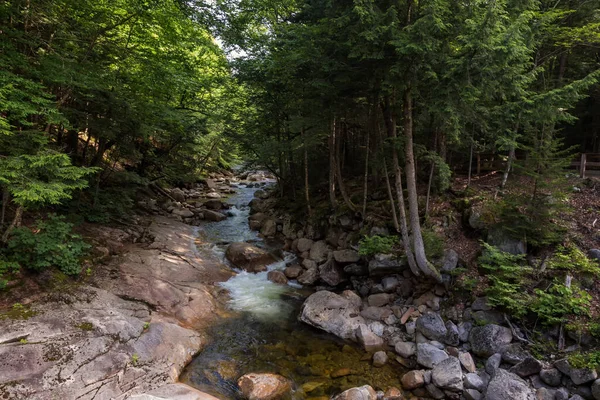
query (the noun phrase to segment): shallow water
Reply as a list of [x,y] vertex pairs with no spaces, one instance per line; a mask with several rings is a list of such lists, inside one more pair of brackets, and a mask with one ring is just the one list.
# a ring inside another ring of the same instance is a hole
[[[300,322],[296,319],[302,303],[311,292],[294,282],[287,285],[277,285],[267,280],[267,272],[253,274],[238,270],[236,275],[220,285],[229,291],[230,299],[228,305],[232,313],[207,332],[211,342],[186,368],[181,377],[181,381],[222,399],[241,398],[235,381],[243,374],[253,372],[268,372],[282,374],[294,383],[294,391],[289,398],[300,399],[332,395],[354,386],[369,384],[378,389],[384,390],[391,386],[400,387],[399,379],[402,371],[398,365],[389,364],[381,368],[371,366],[371,356],[355,346]],[[222,222],[204,224],[200,233],[206,241],[217,245],[205,245],[198,250],[209,252],[222,258],[227,244],[234,241],[253,241],[256,245],[267,247],[258,237],[256,233],[249,230],[247,221],[249,210],[247,206],[257,189],[243,187],[227,200],[232,206],[232,217]],[[269,270],[282,269],[294,256],[286,252],[285,259],[269,266]]]

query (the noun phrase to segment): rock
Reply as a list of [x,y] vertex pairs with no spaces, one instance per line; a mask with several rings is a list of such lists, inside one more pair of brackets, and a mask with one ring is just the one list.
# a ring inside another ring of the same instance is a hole
[[361,311],[361,315],[365,318],[377,321],[381,321],[383,320],[392,314],[392,312],[390,309],[381,307],[367,307]]
[[539,372],[540,378],[543,382],[550,386],[556,387],[560,386],[562,377],[562,373],[555,368],[551,368],[549,369],[543,369]]
[[480,391],[478,392],[483,392],[485,389],[485,384],[484,382],[478,374],[474,373],[469,373],[465,375],[464,380],[464,387],[468,389],[474,389]]
[[218,400],[217,398],[205,393],[199,391],[187,385],[179,383],[171,383],[145,393],[136,395],[129,397],[130,400],[162,400],[166,399],[173,400]]
[[333,396],[333,400],[377,400],[377,394],[373,388],[367,384],[363,386],[349,389],[334,397]]
[[373,259],[369,263],[368,270],[370,276],[383,276],[395,274],[400,272],[405,267],[405,263],[398,259],[392,254],[376,254]]
[[271,218],[268,218],[263,221],[260,231],[261,235],[265,237],[272,237],[276,235],[277,231],[277,224],[275,220]]
[[595,261],[600,261],[600,249],[591,249],[588,254],[590,258],[597,260]]
[[455,250],[449,249],[444,252],[443,262],[442,260],[442,262],[441,271],[446,272],[450,272],[457,268],[459,258],[457,253]]
[[291,382],[285,378],[279,375],[266,373],[261,374],[253,373],[242,376],[237,383],[244,397],[250,400],[273,400],[282,398],[291,391]]
[[396,277],[390,276],[391,277],[387,277],[383,278],[381,282],[382,286],[384,292],[388,293],[392,293],[396,291],[396,289],[399,285],[399,281]]
[[555,367],[562,373],[568,376],[570,376],[572,368],[571,367],[567,359],[560,359],[562,360],[557,360],[554,364]]
[[423,371],[419,370],[413,370],[408,372],[402,376],[401,381],[403,389],[408,390],[412,390],[424,386],[425,382],[424,381]]
[[222,195],[220,193],[212,191],[214,192],[205,193],[204,197],[214,199],[218,199],[222,198]]
[[274,257],[271,254],[264,250],[244,242],[236,242],[229,245],[224,256],[236,267],[251,272],[257,272],[264,271],[268,268],[266,266],[276,261]]
[[384,340],[380,337],[375,334],[366,324],[361,324],[356,328],[355,333],[356,339],[363,347],[368,352],[382,349],[384,346]]
[[459,340],[462,342],[467,342],[473,325],[472,324],[471,322],[462,322],[458,325],[459,333]]
[[600,379],[598,379],[594,381],[594,382],[591,386],[591,391],[594,399],[596,400],[600,400]]
[[302,262],[302,266],[306,269],[310,269],[317,268],[317,263],[312,260],[308,259],[304,259]]
[[390,302],[391,298],[389,294],[384,293],[380,293],[380,294],[369,295],[367,299],[369,306],[376,307],[380,307],[386,305]]
[[323,264],[319,266],[319,274],[322,281],[331,286],[336,286],[346,280],[345,273],[344,275],[343,271],[336,262],[332,258]]
[[343,264],[348,264],[357,263],[360,259],[360,255],[355,250],[347,249],[345,250],[341,250],[333,251],[333,256],[336,262]]
[[319,240],[321,241],[314,242],[310,250],[310,259],[317,263],[321,263],[327,260],[330,250],[324,240]]
[[445,343],[451,346],[458,346],[460,343],[460,333],[458,328],[451,320],[447,320],[445,324],[445,325],[447,329],[447,333],[444,339]]
[[302,253],[310,250],[314,242],[310,239],[304,238],[300,238],[299,240],[298,238],[297,248],[299,253]]
[[417,363],[428,368],[433,368],[434,365],[448,358],[447,353],[428,343],[417,343]]
[[331,373],[330,376],[332,378],[338,378],[346,376],[354,374],[353,373],[353,371],[351,369],[347,368],[341,368]]
[[268,272],[267,277],[269,281],[273,282],[273,283],[286,285],[288,282],[288,280],[286,276],[283,272],[277,270],[273,270]]
[[582,385],[596,380],[598,377],[596,370],[587,368],[580,369],[571,369],[570,374],[571,379],[575,385]]
[[481,208],[479,207],[474,206],[467,210],[467,217],[469,226],[474,229],[479,230],[484,229],[486,226],[482,218],[481,217]]
[[513,239],[505,232],[501,229],[495,228],[489,230],[487,239],[487,243],[498,248],[500,250],[504,252],[516,255],[526,254],[527,247],[525,242],[520,240]]
[[536,400],[555,400],[555,390],[551,390],[544,387],[537,389],[536,396]]
[[484,311],[480,310],[472,313],[472,316],[476,323],[480,325],[490,324],[494,324],[501,325],[504,321],[504,314],[498,311],[494,310]]
[[502,351],[504,347],[512,342],[512,331],[508,328],[493,324],[489,324],[482,327],[475,327],[470,331],[469,340],[473,353],[482,357],[488,357],[494,354]]
[[350,300],[329,291],[320,291],[309,296],[303,304],[300,316],[300,320],[311,325],[344,339],[357,340],[356,332],[358,327],[364,325],[365,321],[359,314],[359,308],[354,305]]
[[522,344],[518,343],[510,343],[505,349],[502,353],[502,360],[508,363],[515,365],[521,362],[532,355],[526,350],[525,350]]
[[385,392],[383,398],[383,400],[404,400],[404,397],[402,393],[398,388],[394,387],[389,387]]
[[304,270],[300,265],[296,264],[287,267],[284,271],[285,276],[290,279],[296,279]]
[[400,341],[395,344],[395,350],[397,354],[404,358],[409,358],[416,354],[417,349],[417,345],[415,343],[411,342],[404,342]]
[[366,266],[358,264],[352,264],[348,265],[345,265],[343,269],[346,274],[353,276],[364,276],[368,274],[368,269]]
[[466,400],[481,400],[482,398],[482,394],[478,391],[474,389],[468,389],[464,391],[463,394]]
[[179,188],[175,188],[171,190],[170,194],[176,201],[180,202],[184,202],[186,198],[185,193]]
[[485,372],[491,376],[494,376],[501,363],[502,357],[500,353],[496,353],[488,358],[485,365]]
[[449,357],[434,365],[432,373],[432,381],[437,387],[454,391],[463,391],[463,383],[461,365],[459,361],[456,357]]
[[568,400],[569,396],[569,393],[567,389],[563,387],[560,388],[555,391],[555,400]]
[[437,400],[445,399],[446,397],[445,393],[440,389],[432,383],[428,383],[425,387],[430,397]]
[[492,309],[491,305],[490,307],[489,305],[486,297],[477,297],[473,302],[471,306],[472,311],[488,311]]
[[207,188],[213,190],[217,188],[216,182],[212,179],[210,179],[206,178],[204,182],[206,184]]
[[172,210],[172,214],[180,216],[184,218],[189,218],[194,216],[194,213],[191,211],[185,208],[176,208]]
[[447,329],[441,317],[436,313],[429,313],[424,315],[417,319],[416,323],[416,327],[417,331],[422,333],[426,337],[432,340],[440,341],[444,341],[446,337],[447,333]]
[[542,366],[541,362],[536,359],[532,357],[528,357],[522,361],[511,368],[509,371],[516,374],[523,378],[536,374],[540,373]]
[[362,306],[362,300],[360,296],[353,291],[351,290],[344,290],[341,295],[343,297],[347,299],[350,303],[350,304],[358,309]]
[[214,200],[209,200],[205,202],[204,202],[203,206],[211,210],[220,210],[224,208],[224,205],[222,201],[213,199]]
[[204,214],[204,219],[209,221],[218,222],[225,220],[227,217],[223,214],[222,213],[210,210],[206,210],[202,213]]
[[485,394],[485,400],[534,400],[535,396],[531,388],[518,376],[502,369],[497,369],[495,374],[489,384]]
[[472,357],[470,353],[468,352],[463,352],[459,353],[458,358],[465,370],[471,373],[472,373],[476,371],[476,366]]
[[388,357],[385,351],[378,351],[374,353],[373,358],[373,366],[377,367],[381,367],[385,365],[388,361]]
[[319,278],[318,271],[316,267],[314,267],[304,271],[298,276],[297,280],[300,284],[305,285],[313,285]]

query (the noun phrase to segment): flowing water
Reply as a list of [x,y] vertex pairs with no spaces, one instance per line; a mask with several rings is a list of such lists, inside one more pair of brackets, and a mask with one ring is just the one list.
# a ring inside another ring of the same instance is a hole
[[[222,399],[241,399],[236,382],[241,375],[252,372],[267,372],[280,374],[290,379],[295,384],[291,399],[317,398],[338,393],[351,387],[369,384],[378,389],[384,390],[391,386],[400,387],[399,379],[401,371],[397,365],[389,364],[381,368],[371,366],[371,356],[352,344],[320,331],[298,321],[297,317],[302,302],[311,292],[294,282],[287,285],[277,285],[267,280],[267,271],[255,274],[237,270],[237,274],[220,285],[229,292],[230,298],[228,304],[232,314],[209,330],[210,343],[186,368],[180,378],[183,382]],[[208,244],[198,249],[223,257],[228,242],[247,241],[274,251],[277,245],[264,243],[248,226],[249,203],[257,188],[239,187],[237,193],[227,200],[232,206],[229,219],[221,222],[205,224],[199,232]],[[293,254],[283,253],[283,260],[268,266],[269,270],[285,268],[286,263],[294,259]]]

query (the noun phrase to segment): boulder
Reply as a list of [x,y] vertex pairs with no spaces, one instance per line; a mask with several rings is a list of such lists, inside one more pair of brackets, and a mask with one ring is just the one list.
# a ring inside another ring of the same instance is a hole
[[405,266],[405,261],[398,259],[394,254],[376,254],[373,259],[369,263],[368,270],[370,276],[382,276],[395,274],[401,272]]
[[438,387],[453,391],[463,391],[463,383],[461,365],[459,360],[455,357],[451,356],[434,365],[432,373],[432,382]]
[[447,333],[447,329],[445,324],[441,317],[436,313],[428,313],[418,318],[416,322],[416,327],[417,331],[422,333],[426,337],[432,340],[440,341],[444,341],[446,337]]
[[598,378],[598,374],[595,369],[585,368],[579,369],[571,369],[570,374],[571,379],[575,385],[582,385],[594,381]]
[[226,251],[225,256],[235,267],[251,272],[256,272],[265,271],[268,265],[276,261],[274,257],[266,251],[264,250],[244,242],[235,242],[230,244]]
[[392,315],[392,311],[388,308],[380,307],[374,307],[370,306],[365,308],[361,312],[361,316],[367,319],[378,321],[381,321]]
[[481,392],[485,389],[485,383],[479,375],[475,373],[469,373],[465,375],[464,380],[464,387],[468,389],[474,389]]
[[385,365],[388,361],[388,357],[386,352],[384,351],[378,351],[374,353],[373,358],[373,366],[377,367],[381,367]]
[[174,215],[176,215],[180,216],[184,218],[190,218],[194,216],[194,213],[188,209],[184,208],[174,208],[171,213]]
[[425,382],[423,374],[423,371],[419,370],[413,370],[408,372],[402,376],[401,381],[403,389],[408,390],[413,390],[420,387],[424,386]]
[[285,276],[290,279],[296,279],[304,270],[300,265],[296,264],[287,267],[284,271]]
[[448,354],[444,351],[428,343],[417,343],[417,363],[428,368],[433,368],[434,365],[448,358]]
[[206,210],[202,213],[204,214],[204,219],[209,221],[218,222],[225,220],[227,217],[223,214],[222,213],[210,210]]
[[291,390],[291,382],[282,376],[274,374],[266,373],[259,374],[255,373],[251,373],[242,376],[238,381],[238,386],[244,397],[250,400],[275,400],[285,397]]
[[206,185],[208,189],[212,190],[216,189],[217,186],[215,181],[212,179],[208,179],[207,177],[204,182]]
[[363,386],[349,389],[334,397],[333,396],[333,400],[377,400],[378,398],[376,391],[372,387],[368,385]]
[[527,357],[522,361],[511,368],[510,367],[510,372],[514,373],[518,375],[523,378],[536,374],[540,373],[542,369],[542,363],[538,360],[532,357]]
[[302,253],[310,250],[314,242],[310,239],[304,238],[300,238],[299,240],[298,238],[297,249],[299,253]]
[[310,250],[310,259],[317,263],[321,263],[327,260],[330,250],[324,240],[319,240],[321,241],[314,242]]
[[482,394],[478,391],[474,389],[466,389],[463,393],[464,396],[466,400],[481,400],[482,398]]
[[469,341],[471,345],[472,352],[477,355],[483,357],[488,357],[503,350],[512,340],[512,331],[508,328],[493,324],[489,324],[481,327],[474,327],[471,331],[469,337]]
[[305,285],[314,285],[319,278],[318,269],[315,267],[313,267],[303,271],[297,278],[297,280],[300,284]]
[[343,269],[346,274],[353,276],[364,276],[368,274],[368,269],[366,266],[359,264],[352,264],[348,265],[345,265]]
[[476,370],[476,366],[474,361],[470,353],[468,352],[463,352],[459,353],[458,358],[462,365],[465,370],[471,373],[475,372]]
[[440,268],[442,272],[450,272],[457,268],[459,258],[458,254],[455,250],[451,249],[449,249],[444,252],[444,256],[443,256],[441,268]]
[[309,296],[303,304],[299,319],[308,324],[333,334],[344,339],[357,340],[356,332],[358,327],[365,324],[364,318],[359,315],[359,308],[348,299],[328,291],[320,291]]
[[360,256],[357,251],[349,249],[344,250],[339,250],[333,251],[333,256],[335,261],[341,264],[350,264],[358,262],[360,260]]
[[392,297],[388,294],[384,293],[378,293],[380,294],[375,294],[368,296],[367,301],[369,305],[369,306],[376,307],[380,307],[386,305],[390,302],[391,298]]
[[179,202],[184,202],[186,198],[185,193],[179,188],[173,188],[170,193],[171,197],[174,199]]
[[215,199],[204,202],[203,206],[211,210],[220,210],[224,208],[224,206],[223,202]]
[[331,286],[336,286],[346,280],[345,274],[341,268],[334,260],[330,259],[323,264],[319,266],[319,275],[322,281]]
[[488,375],[493,376],[494,376],[497,370],[498,370],[502,360],[502,356],[499,352],[489,357],[485,364],[485,371]]
[[275,220],[276,219],[268,218],[262,222],[262,225],[260,231],[261,235],[265,237],[272,237],[276,235],[277,231],[277,224]]
[[600,400],[600,379],[597,379],[591,386],[591,391],[594,399],[596,400]]
[[273,270],[268,272],[267,276],[268,280],[274,283],[278,284],[282,284],[284,285],[288,283],[288,279],[282,271],[274,270]]
[[395,292],[398,287],[400,284],[398,278],[391,276],[383,278],[381,282],[384,292],[389,293]]
[[548,369],[542,369],[539,373],[540,379],[546,384],[553,387],[557,387],[561,385],[562,373],[555,368]]
[[411,342],[404,342],[400,341],[395,344],[395,350],[397,354],[404,358],[409,358],[416,354],[417,349],[417,345],[415,343]]
[[489,384],[485,394],[485,400],[535,400],[535,395],[532,389],[528,386],[526,382],[516,375],[508,371],[501,369],[497,369],[495,374]]
[[496,228],[494,229],[490,229],[488,233],[487,242],[491,245],[496,247],[500,250],[504,252],[516,255],[526,254],[527,247],[525,242],[521,240],[514,239],[509,235],[501,229]]
[[355,333],[356,339],[363,347],[368,352],[382,349],[384,346],[384,340],[373,332],[366,324],[361,324],[356,328]]

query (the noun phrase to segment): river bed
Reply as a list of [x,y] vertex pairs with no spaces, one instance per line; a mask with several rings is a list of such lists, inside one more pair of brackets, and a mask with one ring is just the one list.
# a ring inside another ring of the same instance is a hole
[[[369,384],[378,389],[384,390],[392,386],[400,387],[401,368],[393,362],[379,368],[371,366],[371,356],[355,345],[341,340],[298,321],[297,316],[303,301],[312,292],[293,281],[286,285],[274,284],[267,279],[267,272],[254,274],[236,270],[237,274],[221,285],[229,294],[228,307],[231,313],[207,331],[210,341],[203,351],[187,366],[179,379],[185,383],[222,399],[241,399],[236,383],[238,378],[244,374],[252,372],[267,372],[280,374],[293,382],[294,391],[290,395],[291,399],[327,397],[352,387]],[[226,201],[232,206],[228,220],[203,225],[199,232],[205,245],[200,246],[199,250],[223,258],[228,242],[245,241],[276,251],[276,244],[266,243],[248,227],[249,203],[258,189],[240,186],[235,194]],[[289,253],[284,253],[284,259],[269,266],[269,270],[282,269],[295,257]]]

